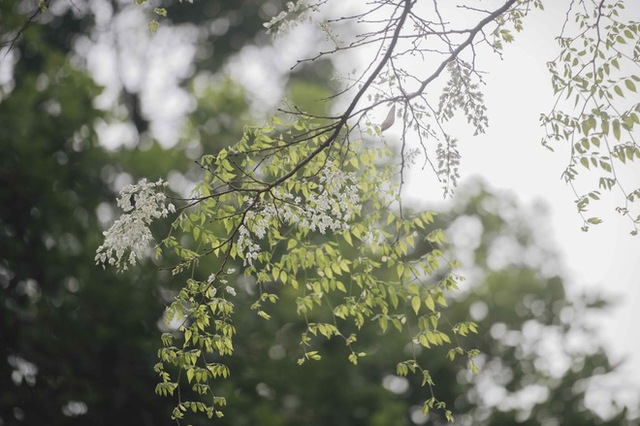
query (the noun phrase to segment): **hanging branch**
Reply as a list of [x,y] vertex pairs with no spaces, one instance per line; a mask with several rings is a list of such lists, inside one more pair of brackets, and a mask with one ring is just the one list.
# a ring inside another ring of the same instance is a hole
[[[409,212],[400,205],[405,169],[421,153],[448,195],[456,186],[460,161],[452,120],[460,115],[478,135],[489,125],[482,93],[483,71],[477,67],[477,55],[500,53],[523,27],[523,18],[534,9],[543,9],[540,0],[508,0],[492,11],[465,2],[454,10],[474,19],[475,25],[459,29],[449,21],[445,4],[412,0],[376,0],[366,3],[364,11],[319,23],[332,47],[300,61],[296,65],[365,49],[371,60],[327,102],[345,99],[343,113],[311,115],[297,108],[272,118],[266,125],[247,127],[240,142],[215,154],[205,154],[198,163],[205,174],[190,198],[175,201],[183,204],[169,234],[157,248],[157,255],[168,249],[180,259],[170,268],[175,275],[188,274],[187,280],[166,312],[166,319],[175,329],[164,334],[156,371],[161,378],[156,393],[178,397],[172,418],[180,420],[188,409],[220,417],[226,401],[214,388],[215,381],[229,376],[224,357],[233,356],[235,276],[237,270],[252,278],[260,294],[251,307],[260,318],[270,319],[267,304],[280,302],[274,284],[289,286],[296,294],[296,311],[307,325],[300,338],[300,363],[321,359],[318,340],[337,338],[344,343],[349,362],[355,364],[367,354],[357,348],[357,332],[364,327],[378,327],[383,334],[393,329],[406,334],[409,343],[428,349],[448,345],[447,357],[453,361],[462,354],[474,373],[476,351],[457,339],[478,330],[473,322],[446,324],[447,296],[459,288],[458,262],[445,255],[443,231],[434,227],[433,211]],[[613,55],[600,64],[604,35],[600,34],[603,18],[614,20],[612,10],[606,16],[600,1],[595,24],[585,14],[586,31],[572,39],[562,38],[563,54],[551,67],[557,93],[575,96],[584,105],[578,119],[555,110],[543,119],[555,139],[571,139],[573,156],[566,176],[574,176],[573,160],[607,168],[607,160],[586,152],[595,139],[611,134],[619,141],[623,129],[629,133],[632,141],[622,145],[605,144],[611,156],[623,162],[640,156],[633,135],[640,106],[620,112],[610,103],[614,93],[635,92],[635,76],[604,82],[604,77],[622,56],[637,62],[638,52],[622,53],[612,39],[637,40],[640,25],[611,26],[605,44]],[[96,257],[98,263],[127,267],[146,255],[141,243],[151,220],[165,217],[175,209],[160,190],[165,184],[144,182],[127,188],[119,202],[125,213],[109,232]],[[397,375],[417,374],[425,393],[423,413],[439,409],[448,421],[454,421],[444,402],[437,400],[430,371],[414,356],[396,363]],[[285,9],[264,25],[272,33],[285,32],[315,11],[329,11],[329,0],[312,3],[302,0],[288,3]],[[401,134],[401,159],[394,159],[382,133],[398,129]],[[576,55],[591,58],[588,64],[575,57],[574,41],[582,41],[589,30],[597,31],[597,41]],[[342,23],[365,29],[343,45],[336,30]],[[380,125],[372,124],[374,108],[387,104],[387,117]],[[199,267],[205,261],[213,272],[206,278],[200,276]],[[416,56],[423,60],[424,73],[414,72]],[[572,139],[581,130],[586,135],[578,147]],[[626,196],[640,198],[640,189]]]

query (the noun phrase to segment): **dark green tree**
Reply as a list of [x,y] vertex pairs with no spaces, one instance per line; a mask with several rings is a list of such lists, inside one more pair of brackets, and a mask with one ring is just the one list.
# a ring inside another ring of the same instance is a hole
[[[70,65],[64,43],[58,43],[58,30],[48,26],[30,26],[13,53],[21,56],[13,72],[12,89],[4,93],[0,108],[0,305],[0,335],[0,418],[4,424],[113,424],[114,414],[133,424],[151,424],[159,422],[166,410],[150,392],[153,375],[150,366],[155,347],[155,333],[159,307],[157,285],[162,279],[152,267],[144,269],[146,275],[128,274],[126,278],[94,268],[92,252],[99,243],[101,226],[96,213],[108,213],[110,208],[104,201],[114,197],[110,186],[115,176],[114,158],[99,146],[92,122],[103,114],[91,105],[100,90],[87,75]],[[15,2],[2,2],[2,16],[10,16]]]
[[[152,370],[158,345],[158,326],[165,304],[160,290],[171,278],[152,264],[121,276],[95,266],[94,256],[104,228],[116,213],[114,188],[132,176],[165,176],[177,168],[185,172],[198,167],[189,162],[184,143],[168,153],[154,142],[143,151],[135,149],[104,150],[99,144],[94,124],[112,113],[94,108],[94,100],[102,91],[72,58],[74,40],[95,30],[95,17],[87,12],[89,4],[79,2],[72,7],[50,8],[43,13],[21,1],[5,1],[0,4],[2,46],[0,62],[10,72],[0,89],[0,342],[0,424],[129,424],[144,425],[165,423],[170,409],[152,392],[158,378]],[[218,93],[210,93],[201,111],[213,114],[223,109],[232,117],[246,109],[241,91],[222,88]],[[219,61],[252,39],[258,24],[231,28],[235,43],[220,45],[215,55]],[[216,8],[216,12],[200,14],[201,20],[211,20],[232,13],[242,22],[240,3]],[[221,128],[207,140],[223,139],[238,128]],[[193,129],[203,128],[205,123],[194,116]],[[243,11],[255,16],[257,5]],[[130,113],[127,120],[136,122],[136,114]],[[119,2],[112,3],[118,13]],[[206,65],[218,67],[220,62]]]

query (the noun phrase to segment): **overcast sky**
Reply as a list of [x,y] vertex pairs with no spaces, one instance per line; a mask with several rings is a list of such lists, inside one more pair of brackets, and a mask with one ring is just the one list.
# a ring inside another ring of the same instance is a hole
[[[515,42],[506,47],[503,61],[496,60],[490,70],[485,91],[491,125],[485,134],[459,144],[462,161],[461,173],[463,178],[478,176],[497,189],[511,191],[527,204],[539,199],[548,206],[550,218],[551,244],[558,246],[566,272],[565,277],[575,292],[586,289],[608,296],[616,303],[616,308],[601,319],[605,325],[602,329],[604,338],[609,341],[615,355],[632,357],[625,367],[638,379],[640,374],[632,365],[640,363],[640,334],[637,329],[640,300],[640,236],[633,237],[628,234],[633,229],[628,219],[620,217],[614,210],[615,200],[604,200],[602,208],[592,210],[606,221],[600,225],[594,226],[586,233],[581,231],[582,220],[577,213],[573,194],[560,178],[569,157],[568,146],[557,145],[555,152],[551,152],[540,145],[543,133],[538,120],[540,113],[549,111],[553,101],[549,75],[545,63],[553,58],[558,50],[554,37],[558,34],[564,15],[562,8],[568,2],[556,2],[554,7],[545,1],[548,9],[543,13],[534,13],[525,20],[525,32],[517,34]],[[432,177],[416,171],[408,194],[416,201],[424,201],[425,193],[419,188]],[[640,165],[637,161],[628,175],[629,187],[640,187]],[[628,1],[627,13],[636,20],[640,20],[640,2]]]

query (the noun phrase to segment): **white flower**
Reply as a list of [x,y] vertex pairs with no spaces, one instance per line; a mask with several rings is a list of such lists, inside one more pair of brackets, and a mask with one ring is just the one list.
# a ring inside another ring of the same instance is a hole
[[263,26],[269,30],[273,27],[277,25],[287,17],[288,13],[284,11],[282,11],[277,15],[275,16],[268,22],[263,23]]
[[167,183],[161,179],[153,183],[148,183],[145,178],[135,185],[128,185],[120,191],[121,195],[116,204],[125,212],[120,218],[116,220],[109,230],[104,232],[105,239],[103,244],[98,247],[95,258],[96,264],[108,265],[115,265],[118,270],[126,270],[129,264],[134,265],[141,259],[145,250],[153,239],[148,227],[155,219],[167,217],[170,212],[175,212],[175,208],[172,203],[166,204],[166,195],[157,189],[166,187]]
[[281,188],[275,188],[270,191],[271,199],[266,198],[260,202],[258,209],[247,212],[244,223],[238,229],[237,251],[244,258],[244,265],[253,265],[253,261],[257,259],[261,247],[255,241],[264,239],[269,232],[269,228],[281,224],[291,225],[306,230],[325,234],[329,231],[337,231],[341,232],[349,228],[348,223],[358,211],[360,199],[356,184],[357,179],[354,173],[346,173],[329,160],[318,174],[319,185],[314,189],[309,191],[309,195],[304,200],[298,195],[290,193],[283,193]]
[[[250,231],[245,225],[241,225],[239,229],[239,236],[237,242],[237,249],[238,253],[244,257],[243,266],[252,265],[254,260],[256,260],[258,256],[260,250],[260,246],[254,242],[251,238]],[[251,215],[247,214],[247,218]]]
[[233,296],[235,296],[237,295],[236,291],[233,287],[229,286],[226,286],[225,289],[227,293]]
[[318,10],[316,5],[307,6],[306,0],[299,0],[295,3],[290,1],[286,3],[286,11],[284,10],[274,17],[268,22],[263,23],[263,26],[267,29],[267,33],[280,34],[287,34],[299,23],[306,19],[306,11],[310,9],[313,10]]

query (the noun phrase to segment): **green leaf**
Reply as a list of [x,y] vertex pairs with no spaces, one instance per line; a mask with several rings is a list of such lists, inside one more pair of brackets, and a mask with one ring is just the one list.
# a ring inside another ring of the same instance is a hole
[[427,338],[428,337],[423,334],[421,334],[418,339],[420,344],[425,347],[428,348],[430,348],[430,346],[429,342]]
[[388,320],[386,316],[382,315],[379,319],[379,323],[380,327],[383,332],[387,332],[386,331],[388,327]]
[[387,218],[386,224],[389,225],[393,222],[395,218],[394,215],[390,214],[389,214]]
[[614,88],[615,93],[619,96],[622,97],[624,97],[624,94],[621,88],[617,85],[615,85]]
[[427,403],[425,403],[424,405],[423,403],[422,413],[424,417],[428,416],[429,412],[429,407]]
[[408,373],[408,368],[406,364],[402,363],[398,363],[396,369],[397,375],[402,376],[406,376]]
[[430,294],[425,300],[425,303],[428,308],[433,312],[435,312],[435,303],[433,298]]
[[356,354],[354,353],[350,353],[348,357],[349,361],[354,365],[357,365],[358,363],[358,358]]
[[580,158],[580,162],[585,168],[589,169],[589,161],[587,157],[582,157]]
[[411,306],[417,316],[418,313],[420,308],[421,302],[421,300],[419,296],[414,296],[411,301]]
[[438,244],[442,244],[446,242],[446,238],[442,230],[440,229],[436,229],[427,235],[426,240],[433,243]]
[[626,81],[625,79],[625,84],[628,89],[633,92],[636,92],[636,87],[632,80],[631,79],[627,79]]
[[449,423],[454,423],[455,421],[455,419],[450,410],[446,410],[445,413],[445,417]]
[[155,33],[159,27],[159,23],[157,20],[153,19],[148,23],[148,27],[150,31],[150,32]]
[[613,121],[613,133],[614,137],[619,141],[621,136],[620,121],[616,119],[616,120]]
[[398,277],[401,278],[404,276],[405,269],[406,269],[404,264],[400,263],[399,263],[396,268],[397,274]]
[[164,8],[154,8],[154,13],[160,16],[165,17],[167,16],[167,10]]

